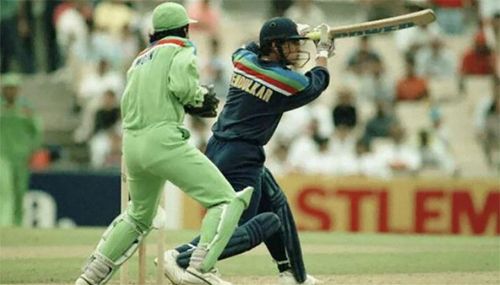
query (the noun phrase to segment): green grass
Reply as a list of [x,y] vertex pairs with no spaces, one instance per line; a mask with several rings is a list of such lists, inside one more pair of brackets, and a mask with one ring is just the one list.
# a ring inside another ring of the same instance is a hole
[[[492,271],[500,271],[500,238],[496,237],[428,236],[325,233],[302,233],[301,237],[306,263],[311,272],[320,275],[410,273],[443,272],[469,272]],[[78,228],[80,229],[59,230],[0,229],[0,283],[71,283],[78,274],[81,266],[103,232],[103,228]],[[265,249],[259,248],[255,252],[220,262],[218,266],[227,276],[272,276],[276,274],[275,267]],[[191,231],[170,231],[165,234],[169,247],[189,240],[195,233]],[[155,252],[148,252],[148,279],[154,280],[155,270],[152,261]],[[136,260],[132,260],[130,269],[132,275],[137,271]],[[148,238],[148,244],[154,245],[157,240],[153,231],[152,237]]]

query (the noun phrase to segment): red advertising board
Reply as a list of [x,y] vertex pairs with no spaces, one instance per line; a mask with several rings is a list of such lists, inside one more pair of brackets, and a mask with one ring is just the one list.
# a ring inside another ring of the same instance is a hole
[[[294,175],[279,178],[279,182],[286,195],[294,213],[298,227],[302,230],[329,231],[397,233],[452,234],[477,235],[500,235],[500,182],[486,179],[468,180],[462,179],[419,179],[409,178],[386,181],[362,178],[303,176]],[[186,228],[198,228],[202,214],[201,208],[193,215],[194,201],[184,200],[190,205],[184,207],[184,224]]]

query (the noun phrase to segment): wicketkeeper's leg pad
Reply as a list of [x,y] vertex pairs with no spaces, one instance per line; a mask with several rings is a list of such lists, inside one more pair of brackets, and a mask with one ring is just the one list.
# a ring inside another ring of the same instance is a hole
[[202,272],[207,272],[212,269],[226,245],[237,225],[243,210],[249,205],[253,191],[253,187],[248,187],[243,190],[236,193],[236,197],[232,201],[209,208],[202,223],[200,241],[197,248],[193,251],[193,256],[198,258],[191,260],[190,265]]
[[105,284],[112,276],[118,267],[131,257],[150,230],[143,231],[135,221],[129,217],[126,212],[120,215],[111,223],[103,234],[94,253],[92,254],[83,270],[81,277],[86,280],[89,284],[96,285]]

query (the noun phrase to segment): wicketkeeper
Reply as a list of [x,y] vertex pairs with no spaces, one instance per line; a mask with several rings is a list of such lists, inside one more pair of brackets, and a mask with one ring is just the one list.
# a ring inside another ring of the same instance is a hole
[[187,284],[230,284],[220,279],[212,270],[219,256],[226,245],[236,226],[242,212],[249,204],[253,191],[252,187],[246,187],[241,191],[235,192],[215,165],[194,147],[188,143],[190,132],[181,125],[186,112],[203,117],[215,117],[218,100],[210,90],[199,85],[199,77],[195,61],[195,49],[188,39],[190,21],[184,8],[178,4],[167,2],[156,7],[153,13],[154,34],[150,36],[151,45],[136,58],[128,71],[126,88],[121,103],[123,126],[123,154],[128,170],[127,181],[129,188],[131,201],[126,211],[115,219],[105,232],[76,283],[78,285],[88,285],[105,284],[122,263],[131,257],[150,230],[158,206],[165,181],[169,180],[205,207],[207,211],[201,227],[201,236],[197,248],[192,254],[188,268],[181,277],[182,281]]
[[[316,66],[304,74],[291,70],[290,66],[303,65],[309,58],[309,54],[301,49],[303,42],[309,38],[304,36],[306,31],[299,33],[296,23],[286,18],[272,18],[261,27],[259,44],[253,43],[236,51],[232,57],[234,69],[226,103],[212,130],[213,134],[207,146],[206,154],[218,167],[236,191],[242,191],[248,184],[255,189],[249,208],[243,214],[238,227],[221,256],[225,258],[239,254],[252,248],[264,241],[270,253],[276,262],[280,273],[279,284],[316,284],[317,280],[306,273],[296,226],[287,199],[270,172],[264,165],[265,159],[264,146],[271,138],[284,112],[304,106],[318,97],[329,85],[330,76],[327,67],[327,59],[334,54],[334,41],[328,37],[328,26],[323,24],[316,29],[320,34],[320,39],[316,44]],[[183,268],[188,266],[189,257],[196,252],[200,240],[196,239],[190,243],[165,252],[165,274],[175,284],[187,284],[182,282]]]

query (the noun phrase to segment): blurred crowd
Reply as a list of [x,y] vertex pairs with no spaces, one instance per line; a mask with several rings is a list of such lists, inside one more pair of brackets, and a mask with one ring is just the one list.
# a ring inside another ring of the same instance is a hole
[[[329,90],[331,101],[321,100],[285,115],[268,147],[267,165],[277,174],[295,173],[368,176],[385,178],[433,173],[438,175],[459,176],[462,172],[452,145],[461,143],[451,139],[448,128],[449,119],[443,115],[444,106],[461,100],[469,93],[468,78],[484,77],[489,81],[489,90],[477,90],[477,95],[482,97],[474,107],[474,132],[489,167],[500,172],[500,88],[498,56],[500,49],[500,0],[427,0],[399,1],[397,11],[393,0],[359,0],[360,9],[367,12],[364,20],[373,20],[432,7],[437,16],[437,21],[427,26],[400,31],[391,36],[397,53],[390,60],[372,45],[372,37],[353,39],[357,44],[347,57],[334,59],[341,71]],[[161,1],[84,0],[16,1],[1,0],[1,74],[16,72],[25,74],[48,73],[70,84],[74,93],[72,113],[80,122],[72,134],[73,143],[88,146],[88,165],[94,168],[120,167],[121,134],[119,101],[125,85],[127,68],[135,57],[148,43],[152,8]],[[230,54],[222,52],[223,43],[229,37],[221,23],[225,15],[224,3],[237,1],[186,0],[181,2],[185,4],[191,17],[200,21],[191,28],[193,41],[204,48],[199,65],[202,83],[213,83],[223,104],[231,73]],[[329,22],[329,13],[319,7],[326,1],[298,0],[270,0],[266,17],[284,15],[298,22],[314,26]],[[211,122],[187,116],[193,144],[203,150],[210,133]],[[398,114],[403,110],[411,110],[413,104],[425,104],[424,128],[409,130]],[[467,37],[470,45],[463,54],[458,54],[447,45],[447,37]],[[450,87],[450,96],[439,97],[432,93],[432,84],[442,84]],[[391,72],[389,63],[396,60],[403,62],[405,72]],[[35,36],[43,42],[42,52],[35,52]]]

